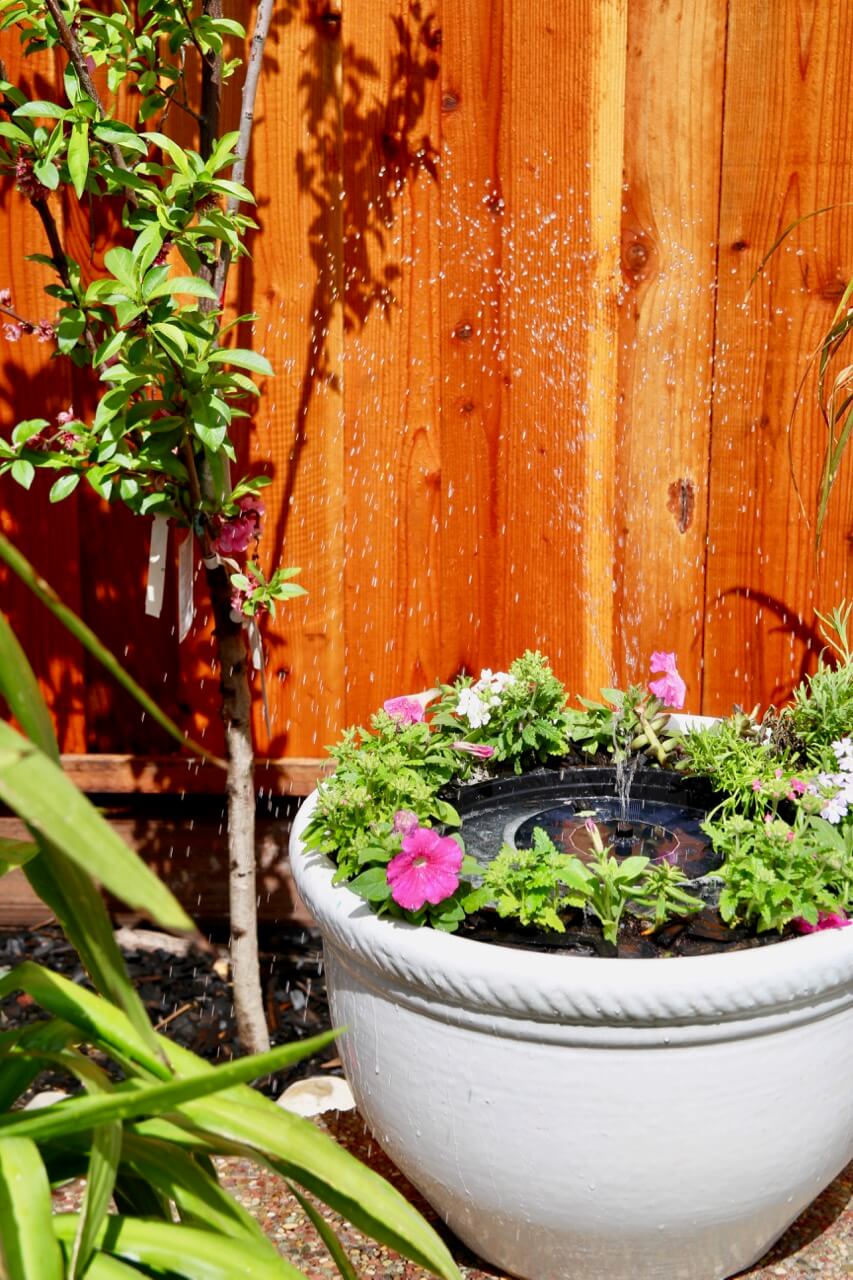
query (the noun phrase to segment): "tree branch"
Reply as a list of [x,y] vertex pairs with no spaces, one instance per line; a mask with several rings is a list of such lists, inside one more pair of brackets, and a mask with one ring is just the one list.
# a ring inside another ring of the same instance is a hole
[[[199,146],[200,154],[204,160],[208,158],[218,136],[222,89],[222,58],[219,54],[214,57],[204,57],[202,66],[201,111]],[[203,10],[206,16],[215,19],[223,17],[222,0],[204,0]]]
[[[255,26],[252,37],[241,102],[241,113],[235,163],[232,170],[232,181],[243,184],[251,142],[255,106],[263,63],[264,50],[271,24],[275,0],[260,0],[258,5]],[[223,242],[212,281],[214,289],[221,303],[223,297],[231,260],[231,251],[227,244]],[[226,206],[226,214],[233,215],[238,210],[240,202],[237,197],[229,196]]]
[[[68,24],[57,0],[45,0],[46,6],[57,27],[62,45],[76,71],[82,87],[94,103],[101,117],[105,118],[107,113],[92,79],[83,53],[75,36]],[[116,167],[128,172],[129,168],[118,145],[112,144],[109,149]],[[136,198],[134,192],[128,188],[124,196],[132,207],[136,207]]]

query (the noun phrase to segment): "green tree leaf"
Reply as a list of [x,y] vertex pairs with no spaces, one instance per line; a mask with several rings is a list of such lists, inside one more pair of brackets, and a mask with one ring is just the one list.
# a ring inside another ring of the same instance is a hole
[[67,152],[67,160],[69,172],[74,189],[78,199],[82,198],[85,189],[89,166],[89,145],[88,122],[84,120],[75,122],[73,126]]

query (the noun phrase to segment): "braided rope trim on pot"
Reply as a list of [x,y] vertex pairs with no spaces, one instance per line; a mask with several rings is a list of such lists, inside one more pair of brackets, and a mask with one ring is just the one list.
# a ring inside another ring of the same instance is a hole
[[788,1007],[813,1008],[815,1018],[853,1004],[853,928],[829,930],[762,948],[727,954],[652,960],[543,955],[495,946],[378,916],[345,885],[332,885],[334,866],[324,855],[303,849],[301,835],[316,802],[316,794],[308,798],[295,819],[290,845],[291,865],[298,891],[323,932],[341,951],[354,953],[365,968],[412,987],[420,995],[457,1007],[475,1006],[483,1013],[553,1022],[650,1026],[760,1019]]

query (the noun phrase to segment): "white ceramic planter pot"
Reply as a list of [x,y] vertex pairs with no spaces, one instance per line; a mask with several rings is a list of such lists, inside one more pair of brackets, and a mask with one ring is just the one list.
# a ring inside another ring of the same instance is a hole
[[296,819],[290,849],[298,890],[323,931],[332,1020],[348,1028],[339,1045],[358,1108],[386,1151],[463,1241],[487,1261],[527,1280],[718,1280],[752,1264],[853,1157],[853,926],[738,953],[665,960],[595,959],[521,952],[377,918],[349,889],[332,885],[333,866],[325,857],[304,851],[300,837],[315,802],[310,797]]

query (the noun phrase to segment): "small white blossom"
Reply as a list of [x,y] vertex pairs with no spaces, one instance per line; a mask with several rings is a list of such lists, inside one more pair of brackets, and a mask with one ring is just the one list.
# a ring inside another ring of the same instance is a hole
[[836,824],[846,817],[848,810],[848,806],[846,801],[842,794],[838,794],[827,801],[821,811],[821,817],[832,824]]
[[832,749],[838,761],[840,767],[843,771],[848,773],[853,771],[853,741],[848,735],[832,744]]
[[479,728],[487,724],[490,718],[489,706],[476,694],[474,686],[463,688],[459,693],[456,709],[457,714],[466,718],[472,728]]

